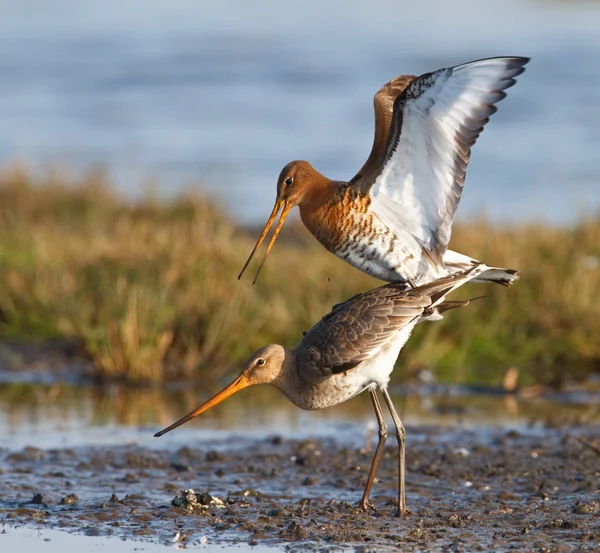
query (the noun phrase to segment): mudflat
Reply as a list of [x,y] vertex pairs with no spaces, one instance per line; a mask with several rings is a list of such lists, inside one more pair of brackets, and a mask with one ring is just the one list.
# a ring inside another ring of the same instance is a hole
[[0,522],[6,526],[28,526],[61,529],[90,536],[109,536],[182,546],[210,544],[237,548],[243,544],[292,548],[296,550],[411,551],[474,551],[481,550],[574,551],[600,549],[600,429],[597,424],[522,427],[517,430],[502,428],[444,428],[437,426],[407,427],[407,497],[410,514],[403,518],[394,517],[397,470],[395,440],[389,436],[372,497],[375,509],[364,513],[357,508],[371,461],[373,436],[368,436],[358,423],[348,433],[317,439],[288,439],[279,435],[193,443],[172,450],[148,448],[134,445],[45,449],[29,447],[15,451],[0,450]]

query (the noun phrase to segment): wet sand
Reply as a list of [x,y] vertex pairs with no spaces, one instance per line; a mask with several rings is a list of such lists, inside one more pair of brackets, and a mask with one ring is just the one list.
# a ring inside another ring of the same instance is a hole
[[91,536],[108,536],[189,547],[206,544],[229,546],[251,545],[289,547],[295,550],[410,551],[475,551],[480,550],[579,551],[600,550],[600,427],[596,425],[522,428],[518,430],[475,428],[408,427],[407,457],[407,497],[410,514],[403,518],[395,518],[396,472],[395,440],[390,435],[372,495],[375,510],[362,513],[355,505],[360,498],[371,461],[373,436],[365,441],[364,426],[357,424],[348,432],[333,437],[289,440],[282,436],[239,438],[230,444],[210,440],[168,450],[158,450],[136,445],[47,449],[0,450],[0,521],[8,527],[23,526],[62,529]]

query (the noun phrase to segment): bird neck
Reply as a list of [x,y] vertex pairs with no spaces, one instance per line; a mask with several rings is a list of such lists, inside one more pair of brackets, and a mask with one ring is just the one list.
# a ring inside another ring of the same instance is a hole
[[306,396],[308,392],[307,387],[307,382],[303,379],[299,373],[294,350],[285,348],[285,357],[280,370],[279,374],[270,384],[274,386],[278,389],[293,403],[300,408],[304,408]]
[[299,204],[300,208],[304,207],[306,208],[313,209],[317,206],[322,204],[325,198],[330,196],[334,187],[334,181],[332,181],[317,171],[313,168],[311,168],[310,173],[307,177],[303,189],[302,198]]
[[310,201],[300,205],[300,215],[305,226],[329,251],[335,251],[335,245],[343,242],[347,232],[345,227],[354,221],[350,214],[366,212],[368,206],[364,198],[359,195],[355,187],[349,186],[345,183],[328,180],[326,184],[316,190],[313,194]]

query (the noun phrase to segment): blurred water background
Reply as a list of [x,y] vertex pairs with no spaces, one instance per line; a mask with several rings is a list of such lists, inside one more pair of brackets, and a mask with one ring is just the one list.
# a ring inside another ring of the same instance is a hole
[[[243,225],[263,224],[272,207],[278,173],[289,160],[306,159],[330,178],[350,179],[370,152],[373,129],[372,96],[381,85],[401,73],[418,74],[487,56],[526,55],[533,59],[475,147],[459,218],[483,215],[501,226],[542,220],[556,225],[573,224],[584,214],[599,213],[600,77],[600,1],[362,0],[305,0],[293,3],[270,0],[0,0],[0,351],[0,473],[30,484],[8,458],[17,449],[43,465],[49,479],[43,494],[58,497],[58,473],[41,451],[136,444],[147,449],[194,447],[210,450],[244,449],[250,442],[276,434],[291,438],[333,437],[354,447],[368,447],[377,433],[368,394],[323,412],[301,412],[274,389],[259,388],[240,395],[164,439],[155,441],[153,434],[215,393],[236,367],[231,358],[246,356],[256,344],[289,341],[321,317],[324,309],[361,289],[366,277],[340,278],[351,270],[314,244],[279,250],[256,288],[235,279],[255,235],[231,230],[229,222],[199,200],[159,211],[149,200],[137,211],[84,182],[79,194],[58,187],[34,192],[30,177],[59,171],[63,183],[100,168],[123,195],[137,199],[149,190],[165,199],[196,188],[218,199]],[[466,253],[522,270],[523,280],[509,292],[494,290],[494,296],[439,329],[413,338],[392,391],[413,444],[428,435],[418,428],[477,428],[481,437],[499,425],[530,436],[593,424],[600,420],[598,307],[600,223],[592,221],[568,229],[528,228],[512,232],[477,222],[454,234],[454,244],[474,244]],[[10,530],[2,543],[36,539],[36,549],[80,551],[79,538],[64,540],[44,521],[44,532],[32,538],[27,530]],[[0,517],[25,504],[20,493],[5,485]],[[105,496],[107,490],[81,490],[73,473],[74,490],[87,502]],[[207,467],[199,466],[181,479],[196,478]],[[123,550],[140,549],[137,542],[122,545]],[[25,172],[1,171],[22,164]]]
[[597,176],[600,135],[600,3],[524,0],[484,3],[473,0],[407,2],[392,0],[279,2],[272,0],[208,2],[204,1],[108,0],[1,0],[0,13],[0,165],[21,162],[40,171],[58,167],[80,172],[104,166],[120,190],[135,197],[151,184],[158,193],[170,195],[201,183],[208,191],[225,200],[228,210],[246,223],[262,223],[272,206],[276,178],[282,166],[292,159],[306,159],[331,178],[350,179],[366,159],[372,140],[372,96],[379,86],[398,74],[423,72],[487,56],[522,55],[533,57],[527,71],[511,91],[475,148],[460,217],[483,213],[500,223],[538,219],[565,224],[600,204]]

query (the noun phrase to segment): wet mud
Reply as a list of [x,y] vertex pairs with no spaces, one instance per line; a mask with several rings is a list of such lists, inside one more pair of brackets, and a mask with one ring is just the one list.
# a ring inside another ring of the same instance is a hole
[[424,427],[408,428],[407,463],[407,497],[410,514],[402,518],[395,517],[397,470],[395,442],[389,437],[372,496],[374,509],[364,513],[357,508],[371,461],[375,436],[366,436],[362,425],[355,425],[354,438],[340,437],[294,440],[279,436],[194,444],[169,450],[127,446],[0,450],[0,523],[9,526],[35,526],[73,531],[91,536],[113,536],[187,547],[203,544],[269,545],[292,550],[337,551],[436,551],[521,550],[547,552],[600,550],[600,426],[523,428],[519,430]]

